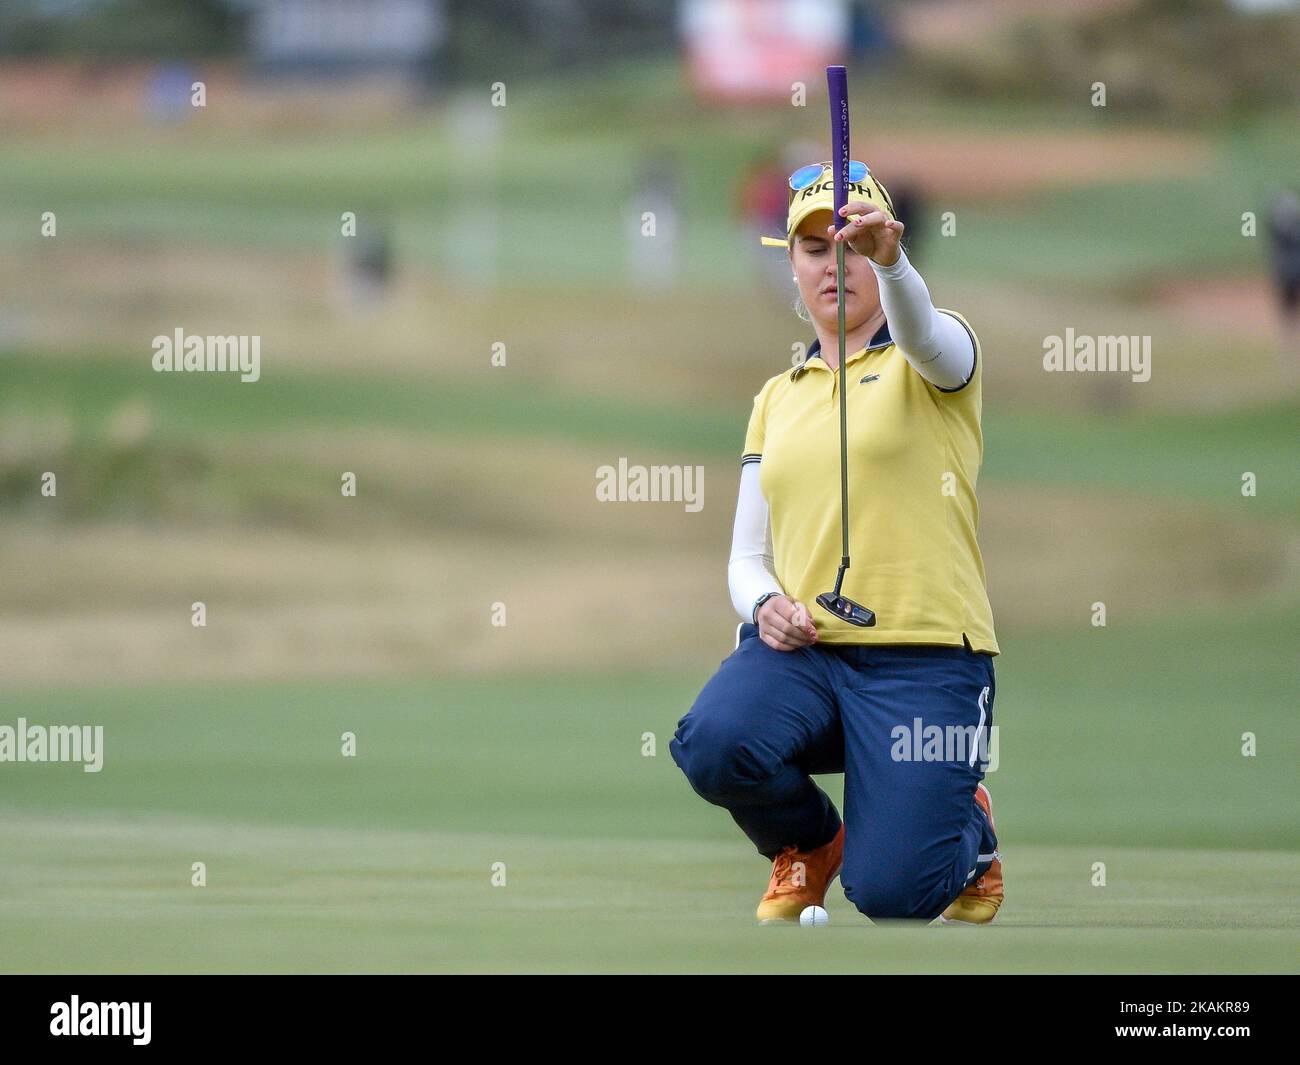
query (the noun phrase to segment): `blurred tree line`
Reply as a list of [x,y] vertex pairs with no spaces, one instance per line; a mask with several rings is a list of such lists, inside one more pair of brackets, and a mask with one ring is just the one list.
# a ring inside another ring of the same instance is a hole
[[1105,83],[1108,109],[1189,119],[1220,118],[1265,106],[1294,104],[1300,93],[1300,14],[1295,8],[1248,11],[1225,0],[1136,0],[1129,4],[1096,8],[1083,6],[1067,13],[1049,10],[1011,22],[988,38],[963,42],[960,48],[915,57],[914,71],[942,91],[966,97],[1013,99],[1082,99],[1095,81]]
[[0,7],[0,54],[12,57],[83,57],[103,59],[170,58],[222,55],[237,52],[242,45],[246,7],[213,0],[44,0],[6,0]]
[[496,69],[514,76],[550,74],[656,54],[672,54],[677,48],[676,0],[446,0],[450,34],[443,60],[448,78],[456,82],[482,77],[485,70]]
[[[551,73],[638,56],[672,52],[676,46],[676,0],[428,0],[441,10],[447,33],[438,54],[430,59],[438,67],[437,81],[481,80],[486,69],[514,76]],[[82,57],[104,59],[240,56],[245,52],[247,19],[260,0],[3,0],[0,4],[0,55],[31,57]],[[309,14],[313,0],[299,0]]]

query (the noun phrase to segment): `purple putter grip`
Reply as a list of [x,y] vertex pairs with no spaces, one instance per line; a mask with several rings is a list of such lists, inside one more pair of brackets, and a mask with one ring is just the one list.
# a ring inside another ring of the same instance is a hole
[[849,122],[846,67],[842,66],[828,66],[827,71],[828,95],[831,113],[832,137],[832,163],[834,179],[834,194],[835,224],[837,228],[844,223],[838,212],[847,202],[850,164]]

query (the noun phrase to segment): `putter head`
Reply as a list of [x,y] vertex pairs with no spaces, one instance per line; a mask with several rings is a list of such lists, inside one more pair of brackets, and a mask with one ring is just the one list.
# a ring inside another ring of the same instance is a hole
[[873,627],[877,621],[873,611],[843,596],[832,592],[819,594],[816,598],[817,605],[850,624],[861,627]]

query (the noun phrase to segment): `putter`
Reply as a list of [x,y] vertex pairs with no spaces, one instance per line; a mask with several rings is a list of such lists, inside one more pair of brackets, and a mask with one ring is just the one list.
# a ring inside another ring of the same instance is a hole
[[[819,594],[816,598],[817,605],[849,624],[861,627],[875,626],[876,618],[874,611],[840,594],[845,573],[850,565],[848,520],[846,350],[844,291],[845,283],[845,241],[836,241],[840,423],[840,457],[842,556],[833,591]],[[827,69],[828,93],[831,108],[834,175],[834,222],[836,229],[840,228],[839,211],[847,202],[850,156],[846,67],[830,65]]]

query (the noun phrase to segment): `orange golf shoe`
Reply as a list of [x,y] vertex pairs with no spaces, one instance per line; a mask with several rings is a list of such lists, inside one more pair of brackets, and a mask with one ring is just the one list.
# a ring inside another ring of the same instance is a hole
[[784,849],[775,857],[769,885],[758,906],[756,915],[760,924],[775,924],[798,921],[803,908],[812,905],[823,906],[827,890],[841,870],[844,838],[844,828],[842,823],[834,838],[823,846],[808,852],[797,851],[792,845]]
[[[999,851],[995,849],[992,860],[985,874],[969,885],[948,907],[940,917],[943,922],[960,922],[972,924],[987,924],[994,919],[1004,898],[1004,885]],[[976,787],[975,802],[983,808],[993,828],[991,797],[987,788],[981,783]]]

